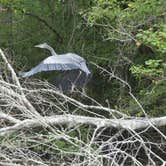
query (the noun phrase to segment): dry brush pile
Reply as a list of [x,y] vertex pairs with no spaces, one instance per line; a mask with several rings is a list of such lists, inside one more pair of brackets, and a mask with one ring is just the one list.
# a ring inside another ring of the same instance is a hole
[[[139,105],[145,116],[142,118],[130,116],[121,111],[102,106],[100,103],[80,92],[77,92],[77,98],[73,95],[66,95],[60,92],[51,84],[37,80],[20,80],[3,51],[0,50],[1,59],[0,74],[0,139],[1,143],[0,150],[0,165],[73,165],[105,166],[124,165],[166,165],[166,136],[163,129],[166,124],[166,117],[150,118],[139,102],[132,93],[130,85],[126,82],[117,77],[112,73],[95,64],[99,69],[122,83],[128,87],[130,97]],[[83,100],[78,99],[84,98],[88,104],[84,104]],[[83,97],[78,97],[78,93]]]

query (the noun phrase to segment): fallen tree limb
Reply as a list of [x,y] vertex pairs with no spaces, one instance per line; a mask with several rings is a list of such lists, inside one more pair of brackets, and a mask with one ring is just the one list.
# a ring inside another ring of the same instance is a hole
[[[40,116],[40,115],[33,106],[27,99],[22,89],[22,86],[21,86],[18,78],[14,70],[8,61],[3,51],[2,50],[1,48],[0,50],[0,55],[7,66],[9,71],[11,72],[13,82],[18,86],[20,93],[21,96],[19,98],[21,102],[21,103],[27,107],[27,110],[29,110],[32,116],[35,115]],[[11,88],[10,91],[12,92]],[[19,94],[18,91],[17,93]],[[13,94],[15,94],[14,92]]]
[[[91,117],[82,116],[76,115],[72,115],[69,114],[65,115],[59,115],[47,117],[44,117],[41,119],[46,121],[43,123],[47,123],[49,125],[61,125],[65,124],[70,125],[85,124],[97,126],[98,128],[105,127],[110,127],[121,128],[129,130],[135,130],[149,127],[152,124],[149,124],[149,120],[153,125],[158,126],[162,126],[166,125],[166,116],[164,117],[152,118],[147,120],[146,118],[131,119],[127,120],[121,119],[106,119]],[[5,127],[0,129],[0,136],[5,136],[17,131],[20,130],[27,128],[33,128],[42,126],[42,124],[40,120],[36,119],[26,119],[14,125],[9,127]]]
[[[53,86],[45,81],[33,81],[25,82],[21,85],[17,76],[14,70],[1,50],[0,51],[0,55],[4,61],[5,66],[10,72],[6,76],[12,79],[6,79],[0,78],[0,119],[1,123],[0,134],[1,139],[0,158],[2,154],[5,161],[9,162],[13,158],[22,160],[25,164],[25,157],[27,160],[32,159],[34,151],[27,152],[28,148],[34,147],[36,153],[36,148],[41,147],[43,155],[47,146],[49,156],[51,154],[54,155],[50,158],[54,160],[55,154],[57,152],[66,159],[66,154],[69,154],[69,161],[73,155],[72,161],[79,156],[89,163],[84,163],[84,165],[101,165],[100,160],[103,159],[106,161],[116,161],[111,164],[120,165],[117,161],[122,160],[121,165],[125,165],[128,158],[136,165],[144,165],[138,159],[144,150],[144,155],[143,159],[147,158],[147,165],[157,162],[153,159],[156,158],[160,165],[165,165],[165,152],[164,142],[166,137],[158,127],[166,125],[166,117],[150,118],[149,115],[142,118],[133,117],[124,113],[120,110],[112,109],[101,104],[90,97],[87,97],[90,102],[84,102],[70,96],[65,95],[59,91]],[[131,88],[129,84],[112,74],[110,73],[106,73],[126,85],[129,89],[129,93],[132,98],[145,114],[146,116],[146,111],[131,92]],[[34,166],[38,160],[41,164],[42,159],[35,157]],[[149,128],[152,128],[154,132],[149,134]],[[12,144],[16,145],[16,149],[10,146]],[[34,156],[41,156],[40,152]],[[1,119],[6,119],[2,121]]]
[[11,122],[12,123],[16,123],[14,124],[19,123],[21,122],[21,121],[15,118],[14,118],[11,116],[0,111],[0,119],[5,119]]

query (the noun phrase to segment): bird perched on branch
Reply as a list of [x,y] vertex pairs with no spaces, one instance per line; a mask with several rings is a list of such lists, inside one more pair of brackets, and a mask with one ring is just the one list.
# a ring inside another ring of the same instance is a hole
[[30,70],[30,71],[22,73],[22,77],[28,77],[43,71],[54,71],[52,70],[62,71],[57,78],[56,83],[58,85],[55,85],[63,91],[63,92],[74,91],[72,90],[76,87],[80,87],[83,88],[87,83],[89,80],[91,76],[91,73],[87,67],[85,59],[76,54],[72,53],[61,54],[59,55],[55,52],[53,48],[46,43],[44,43],[42,44],[37,45],[34,47],[43,48],[49,50],[51,54],[51,56],[50,56],[45,59],[38,65]]

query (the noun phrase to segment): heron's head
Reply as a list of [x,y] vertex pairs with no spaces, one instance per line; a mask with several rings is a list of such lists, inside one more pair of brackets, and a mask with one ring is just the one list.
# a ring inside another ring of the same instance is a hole
[[42,43],[42,44],[35,45],[34,47],[42,48],[46,49],[50,51],[52,55],[56,55],[57,57],[57,55],[53,48],[46,43]]
[[48,44],[47,43],[44,43],[36,45],[33,47],[43,48],[47,48],[48,46]]

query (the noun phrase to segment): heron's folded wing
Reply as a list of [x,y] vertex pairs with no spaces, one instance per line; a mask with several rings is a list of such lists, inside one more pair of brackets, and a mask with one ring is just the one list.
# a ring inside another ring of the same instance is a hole
[[35,74],[43,71],[47,71],[60,70],[64,71],[69,70],[79,69],[80,68],[79,65],[70,63],[49,63],[51,64],[47,63],[44,63],[44,61],[42,62],[38,65],[30,70],[31,71],[25,72],[22,74],[22,77],[28,77]]

